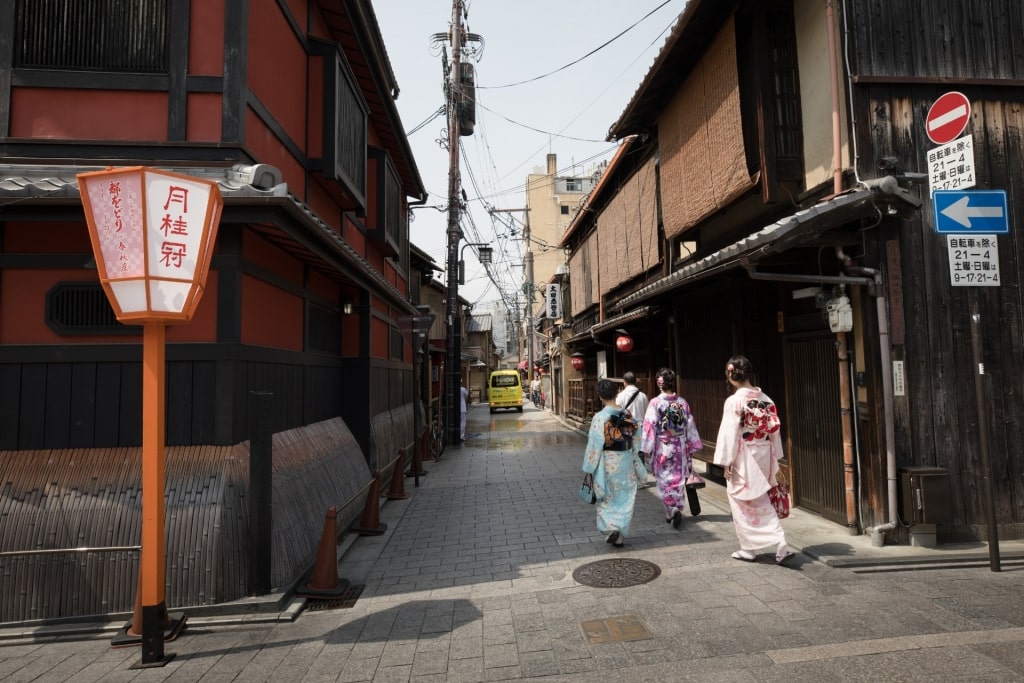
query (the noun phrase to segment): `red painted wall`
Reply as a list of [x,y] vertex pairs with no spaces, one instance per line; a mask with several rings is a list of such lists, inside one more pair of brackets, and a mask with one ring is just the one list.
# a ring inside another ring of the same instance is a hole
[[303,300],[268,283],[249,276],[242,276],[242,324],[241,339],[243,344],[278,348],[301,351],[303,346]]
[[[307,60],[305,50],[276,2],[249,2],[248,7],[248,51],[247,76],[248,86],[290,138],[302,149],[305,143],[306,121],[306,91],[307,83],[306,68]],[[297,19],[301,22],[305,17],[298,14]],[[289,180],[296,182],[298,177]]]
[[[63,270],[41,269],[19,270],[3,269],[0,273],[0,344],[96,344],[101,343],[136,344],[141,342],[141,326],[138,335],[59,335],[45,324],[45,294],[60,282],[98,282],[96,270]],[[191,322],[168,326],[167,342],[211,342],[216,340],[217,288],[217,274],[212,270],[208,276],[207,286]]]
[[217,142],[221,141],[222,107],[222,96],[218,93],[192,93],[188,95],[187,108],[186,138],[192,142]]
[[252,110],[247,108],[246,116],[245,145],[259,163],[266,163],[276,166],[282,171],[284,179],[293,193],[300,197],[304,183],[305,171],[300,163]]
[[188,64],[189,73],[193,75],[205,75],[218,76],[223,75],[224,49],[225,8],[223,0],[193,0],[190,4],[190,34]]
[[251,232],[244,232],[243,237],[242,255],[245,259],[260,267],[280,276],[297,285],[301,285],[303,281],[303,266],[302,262],[286,253],[258,235]]
[[308,278],[308,288],[311,293],[317,295],[333,302],[341,302],[340,294],[341,288],[336,283],[314,270],[310,270]]
[[12,88],[10,137],[90,140],[165,141],[168,117],[167,94],[162,92]]

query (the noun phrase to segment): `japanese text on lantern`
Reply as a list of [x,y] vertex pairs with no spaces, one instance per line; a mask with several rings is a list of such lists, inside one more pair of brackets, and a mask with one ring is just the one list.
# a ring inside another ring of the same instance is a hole
[[[165,213],[161,221],[160,229],[165,238],[160,247],[161,261],[167,267],[181,268],[183,258],[187,256],[187,244],[183,242],[176,242],[165,239],[174,236],[187,237],[189,233],[187,220],[184,215],[188,213],[188,188],[172,185],[168,189],[167,197],[163,205]],[[182,213],[173,218],[169,210],[172,204],[180,204]]]
[[[110,181],[108,188],[108,193],[110,201],[114,232],[121,233],[124,227],[122,210],[121,185],[119,181]],[[117,243],[118,263],[116,267],[111,269],[125,275],[128,271],[128,266],[129,258],[127,252],[127,246],[123,240],[117,239]]]
[[115,178],[95,176],[83,180],[83,197],[87,195],[95,226],[95,236],[99,252],[98,261],[102,260],[102,271],[108,279],[123,279],[137,277],[144,274],[144,260],[139,248],[142,243],[142,229],[141,184],[139,179],[125,176]]

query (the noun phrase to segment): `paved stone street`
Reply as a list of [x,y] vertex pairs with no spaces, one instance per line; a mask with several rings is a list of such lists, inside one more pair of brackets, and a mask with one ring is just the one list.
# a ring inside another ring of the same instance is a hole
[[[466,681],[543,680],[547,681],[650,680],[709,682],[784,681],[1024,681],[1024,569],[1011,543],[1001,572],[992,572],[986,563],[941,564],[942,550],[929,550],[929,563],[899,564],[908,552],[884,548],[872,555],[861,537],[847,537],[843,529],[797,510],[785,524],[793,546],[805,550],[789,568],[776,566],[767,548],[754,564],[731,559],[736,544],[722,488],[710,483],[702,493],[703,515],[686,519],[680,531],[664,523],[654,487],[639,491],[632,535],[621,550],[611,547],[595,529],[593,508],[576,500],[584,437],[527,403],[523,413],[488,414],[486,407],[474,406],[469,415],[466,444],[446,451],[440,462],[427,462],[418,489],[407,479],[408,500],[386,502],[380,511],[388,533],[347,540],[340,558],[340,576],[366,587],[353,608],[301,612],[297,618],[270,622],[191,618],[185,632],[165,650],[177,656],[165,667],[143,670],[128,668],[139,661],[139,649],[110,649],[110,634],[0,639],[0,679],[8,681]],[[661,574],[645,584],[618,588],[590,588],[575,581],[572,572],[583,564],[614,557],[638,558],[656,564]],[[860,555],[861,564],[828,560]]]

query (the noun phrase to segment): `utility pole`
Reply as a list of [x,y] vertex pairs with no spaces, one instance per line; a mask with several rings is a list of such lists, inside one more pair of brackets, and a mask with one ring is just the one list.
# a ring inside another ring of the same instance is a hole
[[534,356],[533,331],[533,304],[534,300],[533,293],[534,286],[533,281],[533,255],[531,247],[529,215],[529,207],[512,209],[490,209],[489,213],[508,213],[521,212],[525,213],[524,226],[525,254],[524,259],[524,284],[523,291],[526,298],[527,308],[526,314],[527,326],[526,334],[527,338],[528,374],[528,381],[532,381],[533,377]]
[[458,282],[459,243],[461,239],[460,216],[461,207],[460,200],[461,181],[459,166],[459,108],[462,90],[461,83],[462,18],[463,10],[462,0],[453,0],[450,39],[452,50],[451,66],[447,91],[449,163],[447,245],[446,355],[445,378],[445,412],[448,444],[454,445],[460,442],[461,409],[456,397],[460,390],[461,360],[461,327],[458,312]]
[[527,311],[528,368],[528,379],[532,384],[535,359],[534,328],[533,317],[534,295],[534,273],[533,254],[531,246],[531,236],[529,214],[527,209],[524,225],[525,256],[524,256],[526,285]]
[[445,398],[446,442],[452,446],[460,442],[461,411],[459,398],[461,373],[461,339],[462,333],[458,305],[459,267],[459,243],[463,237],[460,224],[462,190],[459,167],[460,137],[472,135],[475,124],[475,72],[472,64],[463,60],[463,54],[479,57],[480,51],[465,45],[483,41],[479,35],[465,32],[463,26],[464,0],[453,0],[451,25],[448,34],[435,34],[435,39],[447,39],[451,42],[452,54],[446,87],[448,122],[449,181],[448,194],[447,260]]

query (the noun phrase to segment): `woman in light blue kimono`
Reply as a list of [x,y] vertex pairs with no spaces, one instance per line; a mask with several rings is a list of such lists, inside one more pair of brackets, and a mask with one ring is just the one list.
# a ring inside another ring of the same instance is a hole
[[642,456],[648,453],[651,457],[651,469],[656,479],[657,489],[664,506],[666,521],[678,529],[682,522],[682,511],[685,507],[687,498],[685,482],[692,470],[692,453],[702,449],[702,443],[688,404],[685,400],[676,393],[676,376],[673,370],[663,368],[656,374],[656,381],[660,394],[649,402],[642,427],[642,441],[639,447]]
[[[610,443],[605,439],[609,432],[609,420],[614,425],[620,410],[616,404],[617,386],[612,380],[602,379],[597,383],[597,393],[605,406],[593,416],[582,468],[584,472],[594,474],[594,488],[598,499],[596,505],[596,528],[606,536],[606,542],[621,548],[630,529],[640,472],[646,473],[636,454],[636,446],[630,439],[628,444]],[[606,447],[612,446],[615,450]]]

